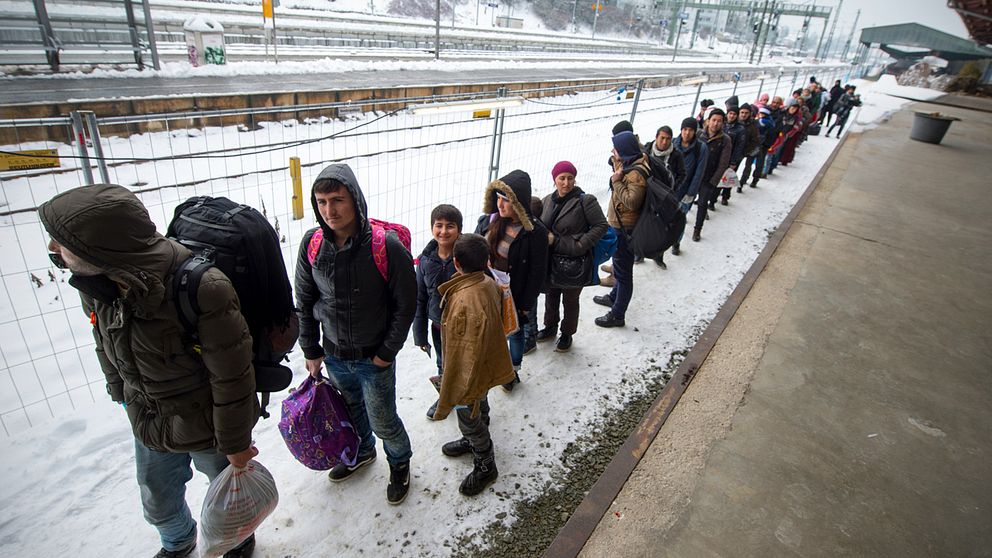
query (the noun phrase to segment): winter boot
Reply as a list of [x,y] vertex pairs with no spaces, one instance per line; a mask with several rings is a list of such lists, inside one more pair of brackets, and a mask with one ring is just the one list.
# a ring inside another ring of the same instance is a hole
[[681,255],[680,244],[681,243],[677,242],[673,244],[672,249],[672,254],[676,256]]
[[427,417],[431,420],[433,420],[437,407],[439,403],[439,400],[435,400],[435,401],[429,408],[426,413]]
[[223,555],[223,558],[251,558],[255,548],[255,536],[252,534],[240,544]]
[[738,186],[736,190],[737,190],[738,193],[743,193],[742,186]]
[[644,262],[644,257],[635,255],[634,258],[634,264],[639,264]]
[[653,259],[657,266],[661,268],[662,269],[666,269],[667,271],[667,266],[663,258],[663,253],[657,256]]
[[608,307],[612,307],[615,301],[608,295],[598,295],[593,298],[594,303],[604,306]]
[[623,318],[617,318],[611,311],[601,317],[597,317],[594,321],[596,325],[605,328],[622,327],[626,324]]
[[700,241],[701,235],[700,237],[701,229],[697,228],[695,228],[692,235],[692,240],[696,242]]
[[366,454],[360,454],[352,467],[340,462],[331,469],[329,473],[329,479],[333,482],[340,482],[345,480],[358,470],[363,467],[375,461],[376,457],[376,453],[374,449]]
[[571,347],[572,343],[572,336],[568,335],[562,334],[558,340],[555,347],[555,352],[563,353],[569,351]]
[[184,558],[192,555],[196,547],[196,541],[195,539],[187,546],[178,550],[170,551],[163,548],[153,557],[156,558]]
[[514,389],[516,385],[520,383],[520,380],[518,372],[520,367],[515,367],[515,378],[511,381],[507,383],[502,385],[502,387],[507,393],[511,393]]
[[537,332],[536,338],[538,342],[542,342],[554,339],[557,334],[557,329],[555,328],[546,327]]
[[469,454],[472,452],[471,444],[467,438],[463,436],[463,437],[457,440],[450,442],[444,444],[441,449],[442,453],[446,456],[453,457],[458,457]]
[[410,469],[409,462],[405,462],[397,465],[390,465],[390,479],[387,488],[387,502],[392,505],[397,505],[403,502],[408,494],[410,475]]
[[491,453],[483,459],[477,458],[474,459],[474,467],[471,473],[464,479],[459,488],[459,492],[466,496],[474,496],[479,494],[483,491],[498,478],[498,471],[496,467],[494,456]]
[[525,345],[523,354],[526,355],[533,353],[537,347],[537,341],[535,337],[526,336],[525,339]]

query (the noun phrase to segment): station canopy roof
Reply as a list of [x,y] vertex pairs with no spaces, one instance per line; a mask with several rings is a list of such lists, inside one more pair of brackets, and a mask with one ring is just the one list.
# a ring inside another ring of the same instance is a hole
[[971,37],[978,43],[984,45],[992,44],[992,3],[988,0],[948,0],[948,7],[955,10],[962,19]]
[[884,51],[896,58],[917,58],[926,54],[932,54],[948,60],[968,60],[992,58],[992,49],[981,46],[972,41],[915,23],[909,23],[885,26],[865,28],[861,31],[860,42],[866,45],[877,45]]

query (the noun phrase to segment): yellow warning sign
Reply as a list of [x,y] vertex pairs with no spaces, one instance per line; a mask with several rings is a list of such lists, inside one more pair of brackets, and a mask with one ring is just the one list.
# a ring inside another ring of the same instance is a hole
[[473,111],[473,118],[489,118],[491,115],[491,110],[486,109],[488,110],[479,110]]
[[50,168],[56,168],[60,167],[60,163],[56,149],[44,149],[40,150],[28,150],[4,153],[0,153],[0,172],[5,171],[24,170]]

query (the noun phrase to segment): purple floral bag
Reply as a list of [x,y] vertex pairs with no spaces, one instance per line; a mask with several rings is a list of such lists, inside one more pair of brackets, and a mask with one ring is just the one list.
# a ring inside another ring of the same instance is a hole
[[308,468],[315,470],[328,470],[340,462],[350,466],[356,463],[360,440],[352,423],[342,396],[325,378],[315,379],[307,374],[306,380],[282,402],[282,416],[278,426],[283,438],[294,457]]

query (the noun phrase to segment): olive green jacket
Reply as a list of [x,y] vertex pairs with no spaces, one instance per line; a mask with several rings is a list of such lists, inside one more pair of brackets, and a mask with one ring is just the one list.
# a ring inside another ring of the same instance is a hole
[[172,295],[173,272],[191,254],[185,247],[159,234],[141,202],[128,189],[113,185],[94,185],[68,190],[42,205],[38,212],[50,235],[79,258],[104,270],[103,276],[73,278],[70,282],[80,290],[83,308],[93,327],[97,356],[107,381],[107,389],[114,401],[123,402],[136,438],[149,448],[160,451],[183,452],[215,448],[223,454],[233,454],[251,447],[251,431],[259,415],[252,364],[252,340],[231,281],[215,267],[202,276],[197,296],[200,312],[196,346],[181,324]]

